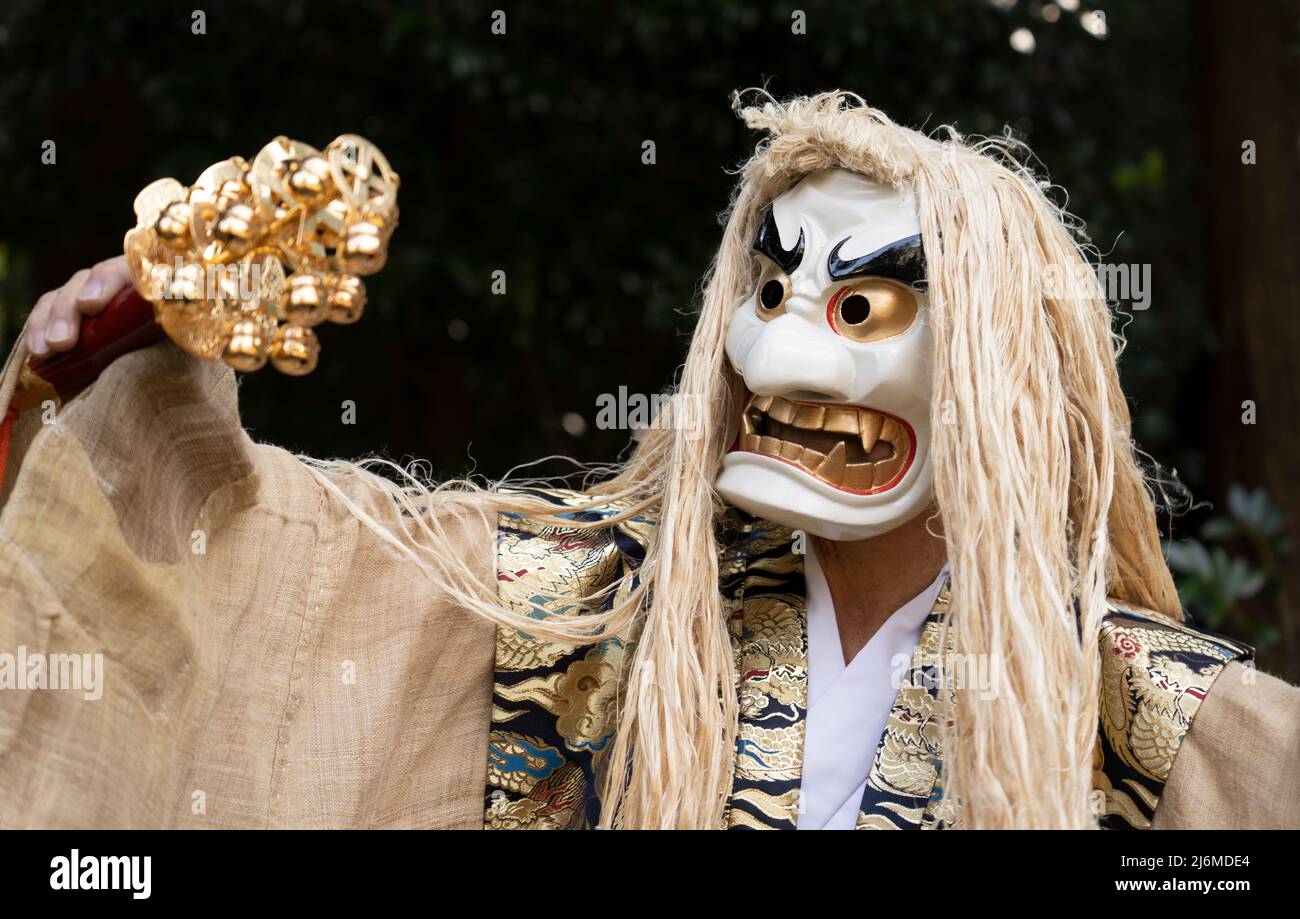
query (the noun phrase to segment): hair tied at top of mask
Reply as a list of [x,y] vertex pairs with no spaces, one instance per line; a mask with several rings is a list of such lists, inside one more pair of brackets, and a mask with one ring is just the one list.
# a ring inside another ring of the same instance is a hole
[[[759,146],[755,164],[766,175],[786,174],[802,175],[828,168],[843,167],[898,188],[909,186],[915,173],[920,153],[913,142],[899,142],[895,124],[883,113],[869,106],[859,94],[838,90],[782,102],[762,87],[753,87],[732,93],[732,108],[748,128],[769,135]],[[923,138],[924,142],[939,148],[942,142]]]

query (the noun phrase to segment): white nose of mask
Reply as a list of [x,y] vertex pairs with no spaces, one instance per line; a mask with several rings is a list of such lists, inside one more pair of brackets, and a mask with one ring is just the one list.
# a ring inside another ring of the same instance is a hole
[[786,395],[798,392],[816,393],[825,401],[852,402],[856,370],[852,355],[836,341],[820,333],[817,321],[789,313],[773,320],[756,334],[746,359],[744,377],[747,388],[754,394],[769,395]]

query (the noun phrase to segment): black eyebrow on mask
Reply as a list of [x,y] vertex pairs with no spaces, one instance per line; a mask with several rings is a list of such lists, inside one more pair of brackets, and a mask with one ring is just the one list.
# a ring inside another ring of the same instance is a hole
[[846,237],[833,248],[828,257],[827,266],[830,277],[837,281],[868,275],[890,278],[909,285],[923,285],[925,278],[925,260],[921,237],[917,234],[890,243],[874,251],[846,261],[839,258],[839,253],[851,237]]
[[802,261],[805,241],[804,232],[801,227],[799,236],[794,246],[789,250],[782,248],[779,232],[774,215],[773,208],[769,206],[761,222],[753,248],[758,252],[768,257],[787,274],[792,274]]

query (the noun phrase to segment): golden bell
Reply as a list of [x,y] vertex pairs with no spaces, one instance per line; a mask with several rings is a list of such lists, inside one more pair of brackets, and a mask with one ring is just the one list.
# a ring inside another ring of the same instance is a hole
[[239,320],[233,327],[229,340],[224,347],[222,357],[225,362],[235,370],[241,372],[254,372],[266,364],[270,349],[270,344],[267,340],[262,323],[252,319]]
[[359,320],[366,304],[366,289],[361,277],[350,274],[327,275],[327,299],[329,307],[329,321],[339,324],[350,324]]
[[173,265],[165,262],[155,262],[148,265],[146,273],[138,284],[142,291],[147,293],[146,299],[155,304],[165,299],[173,277]]
[[219,211],[224,211],[234,204],[248,201],[251,196],[251,188],[246,181],[239,179],[228,179],[220,185],[214,204]]
[[289,193],[294,199],[307,206],[315,206],[326,196],[334,191],[334,187],[328,162],[320,156],[312,156],[300,162],[290,161],[287,168],[288,176],[285,184]]
[[186,263],[171,272],[166,284],[163,297],[164,301],[174,301],[180,305],[189,306],[205,300],[206,271],[203,265],[195,263]]
[[386,247],[381,222],[375,218],[368,218],[351,223],[347,228],[345,236],[336,253],[336,260],[343,271],[350,273],[363,275],[375,273],[382,268],[386,260]]
[[277,328],[271,350],[271,362],[277,370],[291,376],[300,376],[310,373],[316,366],[319,353],[319,342],[311,329],[290,323],[284,323]]
[[170,248],[180,250],[188,248],[192,242],[191,227],[191,207],[186,202],[178,201],[169,205],[161,212],[155,224],[155,231],[160,241]]
[[216,270],[215,285],[210,285],[214,298],[235,306],[241,306],[244,300],[252,293],[244,289],[244,280],[236,270]]
[[346,223],[348,212],[348,206],[342,198],[333,198],[323,209],[324,213],[315,225],[314,232],[315,240],[327,249],[334,248],[338,245],[342,237],[335,227],[343,227]]
[[230,254],[237,258],[246,253],[260,232],[260,221],[256,212],[251,206],[241,203],[235,203],[230,205],[223,211],[216,224],[214,236]]
[[280,307],[283,317],[293,324],[304,328],[318,325],[328,317],[330,310],[325,283],[321,278],[309,272],[301,271],[290,276],[280,298]]

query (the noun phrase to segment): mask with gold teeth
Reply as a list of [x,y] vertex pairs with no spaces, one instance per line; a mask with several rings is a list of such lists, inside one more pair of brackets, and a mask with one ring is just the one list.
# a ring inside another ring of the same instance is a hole
[[933,497],[929,452],[932,332],[928,321],[919,219],[911,196],[844,170],[830,170],[811,175],[775,200],[763,219],[753,245],[759,266],[753,295],[738,305],[728,333],[727,354],[748,390],[735,443],[725,457],[715,486],[724,499],[749,513],[832,540],[864,539],[890,531],[926,509]]

